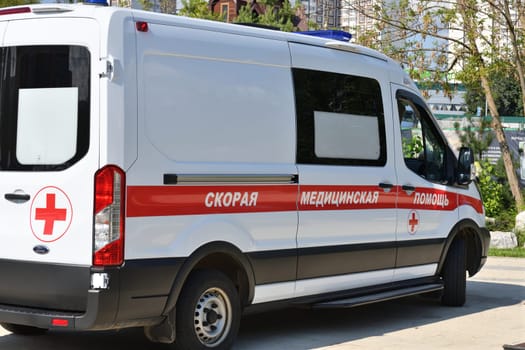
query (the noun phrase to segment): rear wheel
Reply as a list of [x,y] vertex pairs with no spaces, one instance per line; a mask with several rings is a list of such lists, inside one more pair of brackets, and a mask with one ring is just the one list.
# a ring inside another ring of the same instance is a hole
[[14,334],[19,335],[41,335],[47,332],[47,329],[34,327],[32,326],[21,325],[9,323],[0,323],[1,326],[6,330]]
[[443,305],[452,306],[463,306],[466,299],[466,257],[465,240],[462,238],[456,238],[450,247],[442,272],[442,276],[444,284],[444,288],[441,301]]
[[231,280],[221,272],[212,270],[202,270],[192,273],[182,291],[176,307],[176,333],[175,348],[187,350],[210,349],[223,350],[231,348],[239,329],[241,308],[238,293]]

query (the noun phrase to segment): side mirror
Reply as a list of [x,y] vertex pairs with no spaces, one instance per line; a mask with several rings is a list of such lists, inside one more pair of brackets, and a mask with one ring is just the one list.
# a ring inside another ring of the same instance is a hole
[[459,153],[457,170],[457,180],[458,184],[462,185],[466,185],[470,183],[474,179],[474,175],[472,171],[473,169],[472,165],[474,162],[474,155],[472,151],[469,147],[461,147]]

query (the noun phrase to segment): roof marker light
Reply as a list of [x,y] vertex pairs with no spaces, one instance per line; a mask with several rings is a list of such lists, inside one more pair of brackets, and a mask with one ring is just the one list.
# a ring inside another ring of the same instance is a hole
[[0,15],[6,15],[24,13],[29,13],[31,12],[31,8],[29,7],[16,7],[12,8],[0,9]]
[[147,22],[139,21],[140,22],[136,22],[136,29],[141,32],[148,32],[148,24]]
[[313,36],[329,39],[347,42],[349,42],[352,37],[353,36],[349,33],[344,31],[338,30],[319,30],[315,31],[309,31],[295,32],[295,33]]

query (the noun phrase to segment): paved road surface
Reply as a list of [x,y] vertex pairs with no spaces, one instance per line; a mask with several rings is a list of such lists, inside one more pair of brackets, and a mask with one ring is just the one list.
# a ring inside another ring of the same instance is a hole
[[[419,297],[411,297],[394,301],[345,310],[312,311],[291,309],[244,317],[235,350],[314,350],[391,349],[415,350],[428,349],[501,349],[504,344],[516,344],[525,343],[525,259],[499,258],[491,257],[482,271],[467,283],[467,304],[461,308],[441,307],[436,301]],[[168,349],[164,346],[151,344],[145,340],[141,330],[125,330],[117,332],[75,333],[53,331],[44,336],[36,337],[15,336],[0,328],[0,350],[7,350],[112,350],[119,349],[136,350],[140,349],[157,350]]]

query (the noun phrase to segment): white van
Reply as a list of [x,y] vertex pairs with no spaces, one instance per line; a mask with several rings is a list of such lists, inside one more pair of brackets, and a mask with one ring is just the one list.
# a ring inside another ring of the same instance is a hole
[[152,341],[171,343],[178,349],[229,349],[237,333],[242,311],[276,302],[321,308],[347,307],[420,293],[440,291],[444,305],[462,305],[465,301],[465,277],[477,273],[486,260],[489,238],[484,222],[484,210],[477,187],[470,180],[471,153],[465,148],[456,159],[411,80],[396,62],[373,50],[332,39],[111,7],[87,5],[42,4],[0,9],[0,188],[5,197],[0,203],[0,322],[6,329],[19,334],[34,334],[50,329],[99,330],[141,326]]

